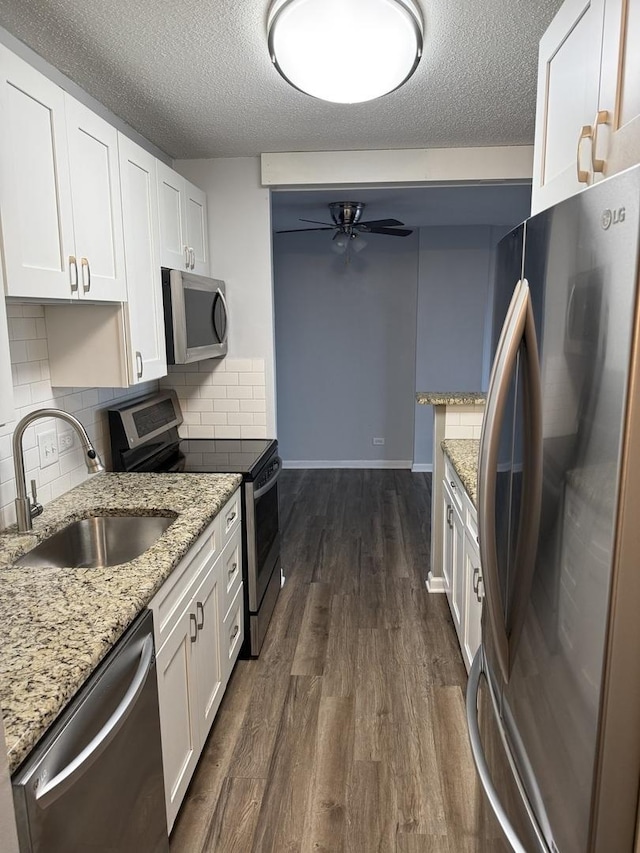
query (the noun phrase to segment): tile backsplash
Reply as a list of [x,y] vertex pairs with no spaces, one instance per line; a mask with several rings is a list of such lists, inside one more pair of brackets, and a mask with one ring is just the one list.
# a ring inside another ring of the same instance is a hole
[[171,366],[169,375],[160,380],[160,386],[172,388],[176,391],[183,412],[184,422],[180,430],[182,436],[190,438],[266,438],[266,395],[264,358],[227,358],[221,359],[211,359],[188,365]]
[[[157,388],[157,382],[144,383],[130,389],[80,388],[52,388],[50,380],[46,329],[43,306],[34,304],[8,303],[7,308],[16,420],[0,427],[0,529],[15,521],[14,500],[16,495],[12,449],[12,436],[18,419],[36,409],[46,407],[60,408],[75,415],[85,427],[96,449],[105,462],[109,463],[109,445],[106,409],[117,401],[151,392]],[[55,427],[58,434],[58,445],[61,433],[69,431],[69,426],[58,419],[39,420],[26,430],[23,442],[27,487],[31,479],[35,479],[38,487],[38,498],[44,504],[85,480],[88,476],[76,434],[72,432],[74,444],[68,451],[60,453],[57,461],[41,469],[37,436]]]
[[451,406],[447,407],[445,415],[445,434],[446,438],[458,439],[480,439],[484,413],[484,406],[474,405],[472,406]]

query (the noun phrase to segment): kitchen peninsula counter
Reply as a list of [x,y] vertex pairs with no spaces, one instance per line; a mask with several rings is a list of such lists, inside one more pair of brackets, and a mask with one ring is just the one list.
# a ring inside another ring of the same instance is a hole
[[[34,520],[32,533],[18,535],[13,527],[0,534],[0,704],[4,721],[10,771],[14,771],[152,597],[241,483],[240,474],[130,474],[101,473],[46,505],[42,516]],[[15,559],[68,524],[91,515],[175,516],[175,520],[149,549],[130,562],[101,569],[13,567]]]

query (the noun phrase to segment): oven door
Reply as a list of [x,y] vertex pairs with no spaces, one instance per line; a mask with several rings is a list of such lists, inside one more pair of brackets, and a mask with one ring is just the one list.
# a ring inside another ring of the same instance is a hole
[[282,468],[282,461],[278,455],[270,459],[255,480],[246,484],[247,576],[249,611],[257,613],[268,585],[280,552],[278,494],[278,481]]
[[175,270],[163,270],[163,295],[165,303],[165,329],[167,337],[167,355],[169,363],[182,364],[210,358],[222,357],[227,354],[228,316],[224,282]]

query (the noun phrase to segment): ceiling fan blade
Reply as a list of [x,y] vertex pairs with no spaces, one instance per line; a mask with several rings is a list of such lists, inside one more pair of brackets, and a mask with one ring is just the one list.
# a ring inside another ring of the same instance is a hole
[[382,219],[380,220],[375,220],[360,222],[357,223],[357,227],[362,227],[364,226],[368,228],[377,227],[382,227],[401,226],[405,224],[397,219]]
[[332,223],[323,222],[314,220],[310,220],[302,218],[299,218],[299,221],[328,226],[332,226]]
[[279,234],[284,233],[310,232],[311,231],[321,231],[334,230],[334,227],[323,227],[319,228],[315,228],[293,229],[282,230],[275,232]]
[[388,227],[373,227],[367,233],[382,234],[392,236],[397,236],[404,237],[408,236],[413,233],[413,229],[386,228]]

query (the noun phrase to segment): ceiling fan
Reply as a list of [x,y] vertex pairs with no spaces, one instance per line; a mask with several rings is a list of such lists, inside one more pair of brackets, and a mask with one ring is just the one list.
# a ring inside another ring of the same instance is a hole
[[299,219],[303,222],[307,222],[324,227],[282,230],[276,233],[288,233],[314,231],[335,231],[333,238],[333,249],[340,254],[346,252],[348,247],[357,252],[367,246],[366,241],[362,238],[362,234],[380,234],[390,236],[406,237],[413,233],[412,229],[400,228],[405,224],[396,219],[387,219],[363,221],[361,218],[365,207],[365,203],[349,201],[345,202],[333,202],[328,205],[331,218],[334,223],[320,222],[315,220]]

